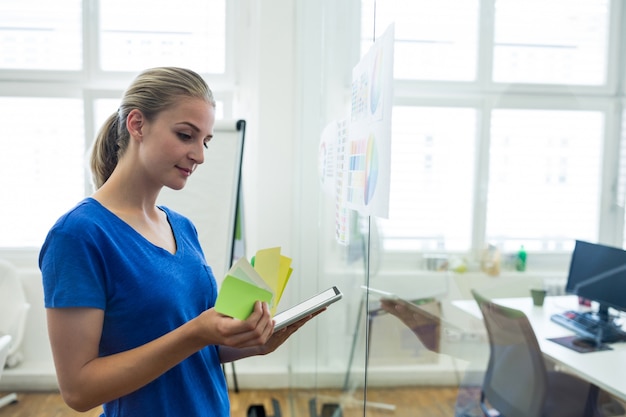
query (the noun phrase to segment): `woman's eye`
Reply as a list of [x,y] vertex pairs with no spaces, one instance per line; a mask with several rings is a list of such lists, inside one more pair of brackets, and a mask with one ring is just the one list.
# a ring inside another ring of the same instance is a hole
[[181,132],[178,132],[177,134],[180,139],[184,141],[187,141],[191,139],[192,138],[191,136]]
[[208,139],[203,141],[203,146],[204,144],[205,149],[208,149],[209,141]]

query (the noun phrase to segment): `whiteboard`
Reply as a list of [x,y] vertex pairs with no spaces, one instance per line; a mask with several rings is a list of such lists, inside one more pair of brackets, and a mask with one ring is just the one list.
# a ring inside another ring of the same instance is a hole
[[231,265],[234,255],[236,214],[238,209],[241,181],[241,168],[245,131],[245,120],[217,120],[214,127],[214,135],[205,151],[205,160],[195,171],[182,190],[173,190],[164,186],[156,203],[165,206],[189,218],[198,230],[199,240],[208,263],[211,267],[219,284]]

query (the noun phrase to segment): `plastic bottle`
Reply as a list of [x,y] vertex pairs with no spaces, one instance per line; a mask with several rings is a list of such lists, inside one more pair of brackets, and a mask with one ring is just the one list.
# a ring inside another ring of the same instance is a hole
[[481,262],[481,270],[491,276],[498,276],[500,273],[500,252],[498,248],[494,245],[488,244],[483,251]]
[[525,249],[523,245],[522,244],[517,254],[516,265],[516,270],[519,271],[524,271],[526,270],[526,266],[527,254]]

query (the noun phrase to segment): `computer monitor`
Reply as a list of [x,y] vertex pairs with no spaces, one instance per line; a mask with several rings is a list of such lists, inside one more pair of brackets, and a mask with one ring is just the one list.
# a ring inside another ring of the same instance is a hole
[[626,251],[618,248],[600,244],[577,240],[572,255],[567,283],[565,288],[566,292],[598,303],[597,315],[599,320],[610,322],[608,307],[621,311],[626,311]]

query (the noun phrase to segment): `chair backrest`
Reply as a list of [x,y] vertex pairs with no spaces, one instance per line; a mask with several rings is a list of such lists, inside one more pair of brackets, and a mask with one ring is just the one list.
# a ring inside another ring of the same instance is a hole
[[541,416],[547,393],[548,376],[544,360],[534,332],[524,312],[496,304],[473,290],[471,291],[481,310],[489,338],[490,354],[489,360],[483,383],[483,393],[489,403],[503,415],[509,417],[530,417]]
[[[9,357],[16,355],[21,344],[24,334],[26,322],[26,317],[30,306],[27,301],[24,289],[20,278],[16,268],[10,263],[4,260],[0,259],[0,336],[10,334],[12,338],[8,351]],[[14,362],[9,359],[9,362]]]
[[0,377],[1,377],[9,351],[9,349],[11,342],[11,336],[9,335],[3,335],[5,336],[0,336]]

